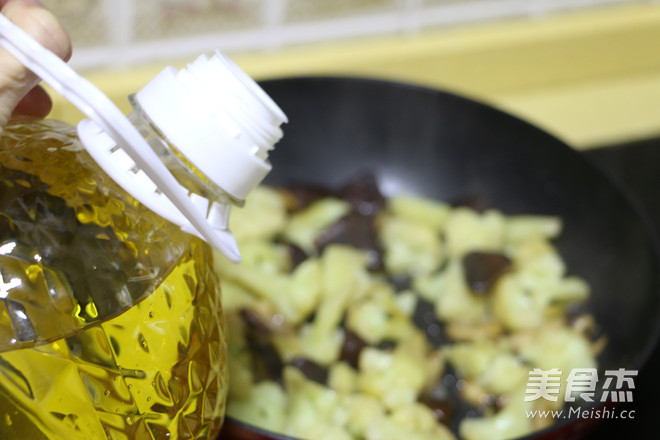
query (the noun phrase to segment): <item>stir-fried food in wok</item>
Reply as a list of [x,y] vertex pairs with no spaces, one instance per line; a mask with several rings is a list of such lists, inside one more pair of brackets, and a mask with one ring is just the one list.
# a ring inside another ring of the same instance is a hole
[[510,215],[475,204],[450,204],[408,194],[384,198],[371,174],[360,175],[338,191],[301,186],[282,188],[259,187],[248,199],[244,209],[234,212],[231,226],[245,258],[237,267],[218,256],[216,266],[223,280],[223,297],[229,335],[230,394],[227,415],[263,429],[302,439],[433,440],[460,438],[469,440],[514,438],[548,426],[553,419],[528,417],[529,410],[560,408],[564,400],[525,399],[530,370],[595,368],[595,356],[603,344],[593,319],[579,307],[589,296],[589,286],[581,279],[570,274],[552,242],[562,231],[562,219],[552,216]]

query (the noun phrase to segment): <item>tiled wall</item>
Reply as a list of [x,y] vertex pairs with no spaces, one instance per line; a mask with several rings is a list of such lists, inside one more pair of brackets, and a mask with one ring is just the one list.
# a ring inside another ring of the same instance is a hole
[[271,50],[287,46],[343,38],[391,33],[409,33],[428,28],[455,25],[463,23],[512,17],[532,17],[564,10],[616,4],[648,2],[653,0],[45,0],[46,5],[56,13],[69,31],[76,49],[72,63],[79,68],[129,64],[157,59],[182,57],[218,48],[225,51]]

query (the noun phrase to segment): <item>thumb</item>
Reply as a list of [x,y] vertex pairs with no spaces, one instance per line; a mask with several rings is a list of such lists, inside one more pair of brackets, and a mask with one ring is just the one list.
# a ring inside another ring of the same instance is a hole
[[[0,127],[5,125],[14,111],[20,103],[18,110],[22,113],[38,116],[42,116],[48,113],[51,103],[46,94],[37,85],[40,79],[26,68],[7,51],[0,47]],[[41,44],[65,60],[71,57],[71,46],[69,36],[57,19],[51,12],[40,6],[38,2],[33,0],[11,0],[4,2],[1,12],[10,20],[25,31]]]

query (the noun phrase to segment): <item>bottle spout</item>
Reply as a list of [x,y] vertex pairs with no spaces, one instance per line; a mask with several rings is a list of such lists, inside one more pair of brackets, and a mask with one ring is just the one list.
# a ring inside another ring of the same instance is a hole
[[238,245],[233,235],[227,230],[219,230],[215,237],[217,242],[210,244],[217,249],[229,260],[234,263],[240,263],[242,259]]

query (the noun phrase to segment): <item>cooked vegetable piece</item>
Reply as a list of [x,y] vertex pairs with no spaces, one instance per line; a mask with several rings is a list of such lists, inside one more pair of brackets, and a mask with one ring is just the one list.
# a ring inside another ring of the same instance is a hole
[[387,203],[388,210],[393,216],[415,222],[430,228],[439,233],[443,231],[451,210],[450,206],[444,203],[430,199],[407,195],[391,197]]
[[253,190],[247,198],[242,209],[237,209],[233,210],[229,222],[229,227],[236,239],[240,241],[251,238],[268,240],[274,237],[282,231],[287,221],[287,216],[286,207],[284,199],[277,190],[264,186],[259,186]]
[[305,184],[299,184],[295,185],[289,185],[278,189],[283,200],[286,208],[289,213],[294,213],[303,210],[315,202],[328,197],[336,197],[334,193],[327,188]]
[[511,262],[508,257],[500,253],[472,251],[462,257],[462,262],[467,284],[473,293],[486,293],[490,292],[494,285],[502,274],[511,268]]
[[289,364],[302,372],[308,379],[321,384],[326,384],[328,379],[329,372],[328,368],[317,363],[312,360],[299,356],[298,356],[291,360]]
[[314,202],[302,210],[294,213],[290,218],[283,231],[285,238],[290,242],[296,245],[308,254],[315,255],[315,241],[325,230],[336,222],[350,211],[351,207],[348,202],[334,198],[324,198]]
[[459,258],[471,251],[502,251],[505,243],[506,221],[503,214],[492,209],[480,214],[467,208],[455,208],[448,216],[445,227],[445,236],[448,255],[453,258]]
[[348,330],[345,334],[344,340],[341,349],[339,360],[346,362],[352,367],[357,369],[360,354],[363,349],[369,345],[366,341],[365,341],[356,333],[350,330]]
[[379,188],[378,183],[373,172],[365,171],[356,175],[346,182],[338,194],[340,198],[349,202],[352,206],[354,211],[364,216],[375,216],[385,207],[386,201]]
[[351,211],[318,235],[314,243],[318,252],[322,252],[324,248],[331,244],[339,244],[350,245],[356,248],[366,251],[369,258],[369,264],[368,266],[370,270],[378,270],[382,268],[382,249],[379,242],[374,225],[374,218],[370,216],[361,214],[355,211]]
[[403,218],[387,215],[379,218],[379,232],[384,252],[384,265],[386,270],[393,274],[430,274],[439,268],[443,262],[444,250],[439,234],[431,227]]

